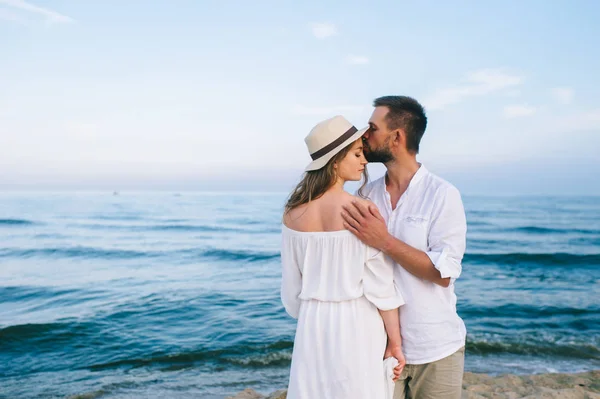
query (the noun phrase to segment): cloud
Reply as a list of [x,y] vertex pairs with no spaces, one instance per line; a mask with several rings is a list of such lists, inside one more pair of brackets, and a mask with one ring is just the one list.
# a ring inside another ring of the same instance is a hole
[[[47,22],[52,23],[66,23],[75,22],[69,17],[54,11],[44,8],[36,6],[23,0],[0,0],[0,5],[11,7],[22,11],[29,12],[40,15],[44,16]],[[19,19],[18,15],[10,13],[12,14],[12,20],[15,21],[15,16]],[[0,17],[2,17],[1,13]]]
[[439,90],[429,97],[424,103],[429,110],[442,109],[449,105],[458,103],[468,98],[481,96],[500,91],[504,89],[511,88],[521,85],[524,81],[523,77],[507,73],[500,69],[483,69],[468,74],[461,84],[451,87]]
[[4,20],[18,23],[23,25],[27,25],[28,24],[26,20],[22,18],[18,15],[6,9],[4,9],[0,8],[0,20]]
[[522,117],[532,115],[538,110],[534,107],[526,105],[510,105],[504,107],[503,111],[503,115],[507,118],[511,118]]
[[551,94],[555,101],[561,104],[566,105],[572,103],[574,95],[574,91],[572,88],[564,87],[557,87],[550,90]]
[[317,107],[297,106],[292,109],[292,112],[297,115],[306,116],[334,116],[334,115],[351,113],[362,112],[368,108],[364,106],[350,105],[339,105],[341,106]]
[[311,23],[311,29],[314,36],[319,39],[323,39],[329,37],[334,36],[338,34],[336,26],[332,24],[328,23]]
[[349,55],[346,59],[346,63],[353,65],[362,65],[369,64],[370,62],[369,58],[365,57],[366,56]]

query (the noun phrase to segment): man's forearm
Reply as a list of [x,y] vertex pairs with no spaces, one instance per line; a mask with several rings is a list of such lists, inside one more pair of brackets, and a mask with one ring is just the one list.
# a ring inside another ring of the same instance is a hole
[[435,267],[426,253],[415,248],[390,235],[386,241],[382,245],[381,250],[407,271],[417,277],[430,281],[443,287],[448,287],[450,284],[450,278],[442,278],[440,273]]

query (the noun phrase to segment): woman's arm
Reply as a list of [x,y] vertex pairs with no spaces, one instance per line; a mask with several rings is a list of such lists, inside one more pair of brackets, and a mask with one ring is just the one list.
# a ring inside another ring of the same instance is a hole
[[373,248],[367,247],[366,254],[366,258],[363,280],[363,291],[366,298],[378,309],[384,323],[388,339],[388,343],[384,357],[384,359],[391,356],[398,360],[398,365],[394,370],[395,377],[394,380],[398,378],[405,364],[405,360],[402,351],[399,316],[399,309],[405,302],[396,285],[394,279],[394,265],[384,254],[384,253]]
[[384,355],[384,359],[391,357],[398,359],[398,364],[394,369],[394,382],[398,379],[406,363],[404,355],[402,351],[402,343],[400,331],[400,327],[398,309],[384,310],[378,310],[383,320],[387,335],[387,346]]
[[388,339],[388,346],[396,346],[401,347],[402,342],[401,341],[400,328],[398,312],[398,308],[394,309],[388,310],[378,310],[384,322],[385,327]]
[[280,296],[283,305],[288,314],[295,319],[299,318],[300,302],[299,296],[302,289],[302,275],[293,250],[290,245],[289,241],[282,237],[281,257],[282,269],[282,275]]

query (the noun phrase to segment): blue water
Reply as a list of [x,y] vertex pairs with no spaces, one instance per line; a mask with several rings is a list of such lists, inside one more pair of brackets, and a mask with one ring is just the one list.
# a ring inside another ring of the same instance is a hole
[[[285,194],[204,193],[4,193],[0,195],[0,398],[220,398],[248,387],[266,393],[286,386],[295,322],[285,314],[279,299],[280,266],[279,261],[280,217]],[[456,283],[459,313],[466,322],[468,333],[466,370],[496,374],[505,373],[572,372],[600,368],[600,198],[500,198],[464,197],[470,231],[462,276]]]

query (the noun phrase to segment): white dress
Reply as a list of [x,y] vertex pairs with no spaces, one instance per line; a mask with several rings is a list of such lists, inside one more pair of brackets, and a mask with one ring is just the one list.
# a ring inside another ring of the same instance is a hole
[[379,251],[365,245],[349,231],[317,232],[301,232],[289,229],[284,225],[282,229],[282,275],[281,298],[286,311],[293,317],[298,319],[293,351],[287,399],[386,399],[383,357],[387,340],[383,322],[377,309],[388,310],[400,307],[404,302],[393,281],[393,264]]

